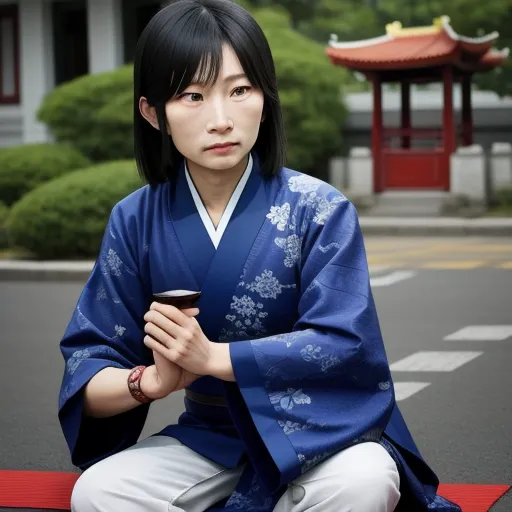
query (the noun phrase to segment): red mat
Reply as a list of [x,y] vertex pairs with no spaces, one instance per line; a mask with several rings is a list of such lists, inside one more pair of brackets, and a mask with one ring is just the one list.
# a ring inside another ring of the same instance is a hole
[[438,494],[457,504],[461,507],[463,512],[488,512],[493,504],[497,502],[499,498],[506,494],[510,487],[509,485],[481,485],[459,484],[441,484],[438,490]]
[[[79,474],[67,473],[32,471],[12,471],[0,470],[0,506],[12,508],[29,508],[69,510],[71,492]],[[494,503],[509,490],[510,486],[506,485],[475,485],[441,484],[439,488],[439,494],[461,506],[463,512],[487,512]]]

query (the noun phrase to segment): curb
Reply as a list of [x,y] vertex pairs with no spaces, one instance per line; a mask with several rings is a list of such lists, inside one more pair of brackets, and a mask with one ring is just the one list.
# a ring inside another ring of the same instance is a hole
[[[512,237],[512,218],[479,218],[475,219],[455,218],[409,218],[371,217],[359,216],[359,222],[364,235],[395,236],[434,236],[438,237],[447,236]],[[85,282],[88,278],[94,265],[94,261],[50,261],[0,260],[0,281],[73,282]],[[370,266],[370,276],[376,276],[385,272],[386,268]]]
[[[36,262],[9,260],[7,261],[0,261],[0,281],[7,282],[78,282],[85,283],[89,277],[94,264],[93,262],[78,262],[74,263],[64,262]],[[370,277],[376,277],[388,271],[388,266],[372,265],[370,268]]]
[[453,218],[438,218],[434,220],[430,218],[411,218],[407,219],[401,218],[368,217],[360,216],[359,220],[363,235],[396,236],[470,236],[493,237],[512,237],[512,218],[479,218],[475,219]]
[[4,261],[0,261],[0,281],[14,281],[18,282],[27,281],[50,282],[48,281],[67,282],[85,282],[88,278],[94,266],[94,262],[40,262],[8,260]]

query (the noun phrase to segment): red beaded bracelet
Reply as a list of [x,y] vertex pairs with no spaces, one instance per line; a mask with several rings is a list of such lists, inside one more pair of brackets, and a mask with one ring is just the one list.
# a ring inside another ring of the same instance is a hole
[[134,399],[143,404],[149,403],[155,401],[144,394],[140,387],[141,380],[143,373],[147,367],[145,366],[138,366],[133,368],[129,374],[127,380],[130,393]]

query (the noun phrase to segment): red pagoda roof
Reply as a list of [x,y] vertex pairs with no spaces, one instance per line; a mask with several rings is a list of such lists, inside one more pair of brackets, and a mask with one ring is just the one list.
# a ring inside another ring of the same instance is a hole
[[499,35],[497,31],[482,37],[472,38],[461,36],[454,31],[446,15],[435,20],[432,26],[412,28],[403,28],[399,21],[386,26],[386,35],[376,38],[352,42],[340,43],[333,35],[326,52],[332,63],[355,70],[366,71],[393,70],[436,67],[447,64],[451,64],[463,71],[484,71],[501,65],[508,56],[508,48],[501,51],[492,48]]

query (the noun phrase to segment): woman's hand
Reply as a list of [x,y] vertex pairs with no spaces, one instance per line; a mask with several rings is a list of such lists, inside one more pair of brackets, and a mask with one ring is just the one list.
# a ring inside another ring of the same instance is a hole
[[[190,372],[184,369],[153,349],[155,364],[149,367],[144,371],[141,382],[141,389],[146,396],[153,399],[160,399],[164,398],[170,394],[185,388],[191,384],[201,376]],[[194,316],[198,314],[198,309],[192,309],[190,310],[184,310],[183,313],[188,316]]]
[[199,311],[195,308],[188,310],[188,315],[173,306],[153,302],[144,318],[146,322],[145,329],[147,336],[143,339],[146,346],[165,358],[191,373],[197,375],[210,375],[213,348],[214,344],[207,339],[195,318]]

